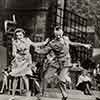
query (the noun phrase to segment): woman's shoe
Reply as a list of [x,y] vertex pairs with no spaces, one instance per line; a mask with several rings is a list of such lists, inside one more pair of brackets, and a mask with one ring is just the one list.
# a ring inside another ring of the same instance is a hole
[[26,91],[26,96],[31,96],[31,92],[30,91]]
[[0,94],[3,94],[3,91],[0,91]]

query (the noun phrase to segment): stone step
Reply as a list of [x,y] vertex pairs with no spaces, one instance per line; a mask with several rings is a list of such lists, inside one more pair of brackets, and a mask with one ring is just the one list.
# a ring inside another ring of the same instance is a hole
[[[100,97],[100,91],[92,91],[92,95],[91,96],[89,95],[84,95],[83,92],[82,92],[78,90],[67,90],[68,97],[74,100],[78,99],[81,100],[79,99],[84,100],[95,100],[95,97]],[[47,97],[56,98],[61,98],[62,96],[60,90],[55,88],[56,89],[47,89],[45,93],[46,98]]]

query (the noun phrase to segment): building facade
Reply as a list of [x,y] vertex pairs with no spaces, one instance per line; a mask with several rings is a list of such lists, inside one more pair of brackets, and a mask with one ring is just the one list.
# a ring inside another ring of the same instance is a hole
[[[6,48],[7,48],[7,58],[8,64],[9,64],[12,58],[12,40],[11,40],[14,33],[13,33],[15,28],[18,27],[25,29],[26,33],[26,35],[30,37],[31,40],[36,42],[41,41],[42,41],[47,37],[53,38],[53,29],[55,25],[61,25],[65,33],[65,35],[68,35],[72,41],[82,42],[85,43],[85,42],[88,43],[87,39],[87,20],[68,10],[67,11],[67,7],[66,7],[68,3],[67,0],[30,0],[30,2],[26,0],[1,0],[0,7],[1,12],[0,15],[0,32],[1,30],[0,37],[0,44]],[[87,60],[88,55],[88,51],[83,48],[73,48],[72,46],[71,52],[73,60],[74,61],[81,60],[84,58],[86,58]],[[16,25],[8,25],[8,28],[12,28],[10,30],[11,31],[5,32],[5,29],[4,24],[5,20],[12,20],[13,13],[15,15]],[[37,55],[36,53],[35,55],[33,50],[31,50],[33,55],[34,55],[33,58],[34,60],[34,57],[38,59],[39,58],[43,57],[43,55]],[[75,52],[77,51],[78,53],[76,54]],[[82,51],[82,56],[81,54]],[[79,56],[76,56],[77,55]]]

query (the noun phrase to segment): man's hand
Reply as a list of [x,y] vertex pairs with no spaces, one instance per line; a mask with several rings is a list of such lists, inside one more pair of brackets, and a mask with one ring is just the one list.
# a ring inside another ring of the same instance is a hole
[[39,47],[35,47],[35,50],[33,50],[37,53],[39,53],[40,48]]

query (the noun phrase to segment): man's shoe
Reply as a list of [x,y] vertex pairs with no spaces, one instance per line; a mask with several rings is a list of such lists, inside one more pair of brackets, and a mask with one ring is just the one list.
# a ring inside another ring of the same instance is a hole
[[89,92],[88,95],[92,95],[93,94]]
[[67,97],[63,97],[62,100],[67,100],[69,98]]
[[40,96],[39,98],[38,96],[36,100],[41,100]]
[[100,97],[96,97],[96,100],[100,100]]

